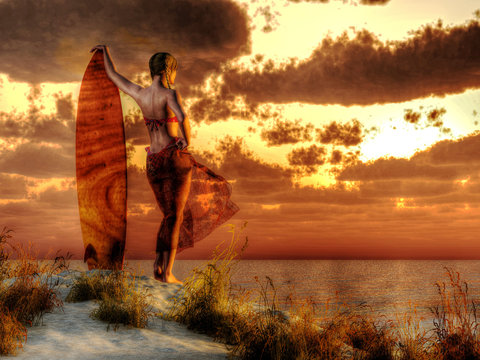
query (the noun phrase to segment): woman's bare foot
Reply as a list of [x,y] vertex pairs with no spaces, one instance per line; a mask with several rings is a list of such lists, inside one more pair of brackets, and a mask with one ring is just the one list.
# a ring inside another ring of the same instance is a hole
[[158,267],[154,270],[154,278],[159,281],[164,282],[165,282],[164,272],[158,269],[162,269]]
[[171,273],[167,273],[164,278],[166,283],[174,283],[183,284],[183,282],[179,280]]

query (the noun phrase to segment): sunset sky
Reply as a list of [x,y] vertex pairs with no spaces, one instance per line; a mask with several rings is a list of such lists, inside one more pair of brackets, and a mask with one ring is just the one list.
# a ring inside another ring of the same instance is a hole
[[[118,72],[143,86],[151,85],[147,62],[153,53],[166,50],[176,57],[179,65],[175,88],[182,94],[193,132],[190,150],[195,159],[231,181],[233,188],[232,199],[241,209],[228,223],[239,225],[248,220],[244,235],[250,240],[244,258],[389,259],[480,259],[480,5],[477,0],[285,0],[269,1],[177,0],[173,1],[65,0],[52,2],[2,0],[0,6],[0,226],[12,229],[15,240],[33,242],[42,253],[59,249],[81,259],[83,251],[75,181],[75,120],[80,83],[94,45],[107,44]],[[132,259],[153,259],[156,233],[162,217],[145,174],[146,147],[150,141],[138,106],[126,95],[121,92],[128,152],[128,203],[126,257]],[[208,258],[218,242],[231,236],[226,226],[218,228],[208,238],[178,255],[178,259]]]

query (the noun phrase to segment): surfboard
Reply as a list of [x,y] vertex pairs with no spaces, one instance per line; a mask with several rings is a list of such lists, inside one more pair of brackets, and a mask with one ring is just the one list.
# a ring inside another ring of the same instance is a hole
[[109,79],[105,70],[103,54],[102,50],[96,50],[87,67],[80,88],[76,121],[76,173],[79,214],[84,248],[84,260],[88,265],[89,270],[94,268],[103,269],[123,269],[126,230],[127,181],[126,162],[126,151],[122,109],[119,91],[115,84]]

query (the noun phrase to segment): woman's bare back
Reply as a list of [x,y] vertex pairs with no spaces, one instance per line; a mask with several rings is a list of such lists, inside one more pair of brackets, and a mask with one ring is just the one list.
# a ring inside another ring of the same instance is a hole
[[[175,116],[174,112],[167,106],[167,95],[174,90],[164,88],[157,84],[153,84],[150,86],[140,90],[136,99],[135,99],[141,110],[144,117],[150,119],[163,119]],[[158,152],[164,148],[170,141],[171,137],[178,136],[178,123],[174,122],[165,123],[164,121],[158,128],[153,127],[151,128],[147,127],[151,142],[150,151],[154,153]]]

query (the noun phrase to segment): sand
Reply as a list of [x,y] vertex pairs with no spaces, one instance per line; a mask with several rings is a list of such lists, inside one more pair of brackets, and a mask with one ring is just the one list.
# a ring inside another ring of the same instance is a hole
[[[28,337],[23,349],[19,349],[15,359],[79,359],[84,360],[113,359],[117,360],[126,359],[226,359],[228,351],[224,344],[216,342],[208,336],[191,331],[181,324],[156,317],[150,321],[148,327],[143,329],[133,328],[128,328],[122,325],[115,331],[111,328],[107,332],[107,323],[90,318],[89,313],[98,305],[93,301],[89,301],[77,303],[68,303],[64,302],[63,309],[56,309],[52,312],[44,315],[42,325],[27,327]],[[153,296],[151,300],[155,311],[166,311],[171,303],[170,299],[182,285],[176,284],[168,284],[159,282],[148,276],[141,276],[136,278],[138,286],[149,291]],[[70,290],[67,286],[79,272],[65,272],[58,275],[63,284],[58,289],[63,301]]]

